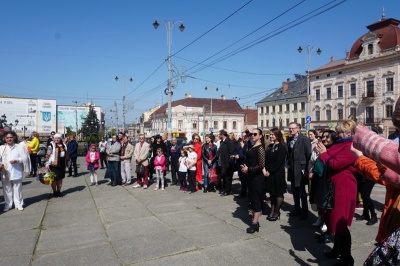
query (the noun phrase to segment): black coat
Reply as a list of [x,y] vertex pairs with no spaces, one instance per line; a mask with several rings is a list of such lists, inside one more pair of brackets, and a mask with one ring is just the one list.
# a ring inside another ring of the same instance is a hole
[[218,151],[218,162],[221,169],[221,173],[224,174],[229,173],[227,172],[233,171],[233,159],[229,156],[234,155],[234,144],[229,137],[227,137],[222,141],[221,141],[219,150]]
[[203,163],[208,163],[210,152],[212,153],[213,157],[211,165],[212,165],[216,162],[217,162],[218,157],[217,154],[217,147],[214,143],[210,149],[209,144],[206,143],[202,145],[202,155]]

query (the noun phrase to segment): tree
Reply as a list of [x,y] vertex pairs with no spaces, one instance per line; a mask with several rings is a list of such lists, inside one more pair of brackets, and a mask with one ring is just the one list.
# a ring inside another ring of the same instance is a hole
[[98,141],[99,128],[99,120],[97,119],[97,115],[95,110],[93,106],[91,104],[89,107],[89,111],[84,121],[83,122],[81,127],[83,136],[86,142],[94,143]]

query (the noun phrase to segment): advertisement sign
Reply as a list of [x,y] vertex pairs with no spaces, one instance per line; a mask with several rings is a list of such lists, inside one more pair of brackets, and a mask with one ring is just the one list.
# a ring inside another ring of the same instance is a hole
[[[39,134],[49,134],[50,130],[55,130],[56,122],[56,101],[54,100],[33,99],[15,98],[10,98],[0,97],[0,116],[5,115],[8,124],[13,123],[12,129],[18,133],[24,133],[24,127],[26,128],[25,132],[29,134],[33,131],[37,131]],[[19,124],[14,123],[17,119]]]
[[[57,106],[57,114],[58,118],[57,131],[61,133],[67,132],[67,127],[72,131],[76,131],[76,124],[78,124],[78,129],[81,129],[82,124],[84,121],[89,111],[89,107],[83,106],[63,106],[59,105],[61,106]],[[98,120],[101,121],[101,107],[94,107]]]

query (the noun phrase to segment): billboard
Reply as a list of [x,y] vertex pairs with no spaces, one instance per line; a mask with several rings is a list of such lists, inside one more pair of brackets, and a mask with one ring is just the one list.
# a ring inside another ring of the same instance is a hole
[[[49,135],[51,131],[56,129],[56,100],[35,99],[13,98],[0,97],[0,116],[5,115],[8,124],[12,123],[13,125],[12,129],[18,133],[24,133],[24,127],[26,128],[25,132],[37,131],[40,134]],[[18,124],[15,126],[15,121],[18,120]]]
[[[76,124],[78,124],[78,129],[81,129],[82,124],[84,121],[89,111],[89,107],[83,106],[66,106],[58,105],[57,108],[57,115],[58,119],[57,128],[57,132],[63,133],[68,131],[65,128],[69,127],[71,131],[76,131]],[[96,113],[98,121],[101,121],[101,108],[95,106],[94,109]]]

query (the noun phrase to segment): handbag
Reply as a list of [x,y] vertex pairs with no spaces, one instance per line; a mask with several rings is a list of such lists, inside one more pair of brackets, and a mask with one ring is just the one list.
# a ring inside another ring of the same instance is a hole
[[140,164],[136,166],[136,168],[135,172],[138,174],[143,175],[144,171],[144,167],[143,164]]
[[[314,202],[321,208],[327,210],[333,209],[335,205],[335,183],[331,182],[330,179],[330,172],[329,163],[330,159],[328,159],[324,167],[322,175],[318,175],[319,177],[317,183],[317,187]],[[318,159],[317,158],[316,164],[316,166],[318,162],[323,163]]]
[[215,168],[209,168],[208,171],[209,182],[211,183],[219,181],[218,180],[217,169]]

